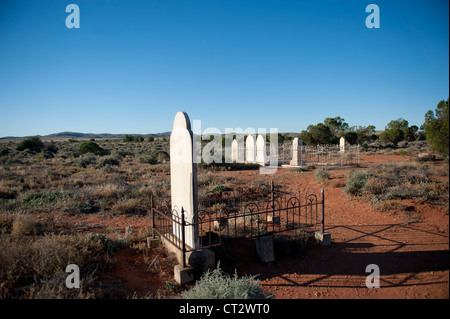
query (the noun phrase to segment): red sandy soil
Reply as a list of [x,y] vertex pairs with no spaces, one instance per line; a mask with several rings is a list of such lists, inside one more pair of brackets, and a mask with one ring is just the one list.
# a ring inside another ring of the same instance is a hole
[[[254,250],[254,241],[249,241],[233,251],[238,257],[238,274],[258,275],[264,289],[278,299],[339,299],[380,298],[387,299],[424,298],[428,299],[449,298],[449,217],[441,207],[428,204],[423,205],[405,200],[401,203],[414,206],[414,212],[421,215],[421,221],[412,223],[407,221],[402,212],[394,214],[383,213],[372,209],[370,203],[351,199],[343,193],[342,188],[334,183],[346,180],[346,173],[351,169],[360,170],[379,163],[405,161],[407,157],[395,155],[362,155],[360,168],[330,168],[331,180],[325,186],[316,183],[312,172],[293,172],[286,168],[279,168],[275,174],[263,176],[256,171],[217,172],[213,174],[233,175],[250,180],[257,179],[265,179],[304,189],[308,187],[317,191],[324,187],[326,201],[325,230],[331,233],[332,245],[308,248],[306,255],[287,257],[276,261],[269,265],[258,262]],[[138,296],[155,295],[157,291],[161,291],[166,280],[174,281],[172,269],[167,267],[166,273],[161,275],[150,273],[146,264],[142,262],[142,254],[137,254],[132,248],[119,252],[113,257],[118,261],[111,275],[118,281],[123,283]],[[123,231],[126,225],[133,225],[133,231],[145,226],[150,226],[150,220],[146,218],[120,216],[112,218],[99,218],[96,214],[84,216],[82,222],[102,229],[114,227]],[[366,284],[366,267],[370,264],[377,264],[380,270],[380,288],[367,289]]]

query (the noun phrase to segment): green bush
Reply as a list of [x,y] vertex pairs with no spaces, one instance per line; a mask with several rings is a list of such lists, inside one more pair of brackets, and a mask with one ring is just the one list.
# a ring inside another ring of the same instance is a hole
[[352,172],[350,177],[346,182],[346,186],[343,187],[343,191],[348,195],[357,196],[361,195],[366,186],[371,174],[367,172]]
[[36,136],[31,136],[33,137],[28,137],[28,138],[22,141],[18,144],[16,149],[19,151],[22,151],[28,149],[32,151],[39,152],[44,148],[44,144],[40,139],[40,138]]
[[232,189],[226,186],[222,185],[216,185],[218,186],[214,186],[210,191],[211,192],[218,192],[231,191]]
[[68,193],[64,191],[59,191],[55,190],[57,191],[49,191],[38,193],[34,193],[29,195],[24,198],[22,202],[25,207],[35,207],[66,199],[70,197],[69,193]]
[[329,170],[320,168],[319,169],[318,168],[314,174],[315,177],[317,182],[324,182],[329,180],[330,176]]
[[242,277],[238,277],[236,272],[233,277],[232,277],[223,272],[220,268],[220,263],[218,263],[217,268],[211,271],[209,270],[197,281],[195,286],[191,289],[183,292],[184,298],[191,299],[264,299],[268,297],[260,286],[260,281],[254,278],[257,276],[250,276],[246,275]]
[[81,143],[78,149],[78,153],[81,154],[94,153],[92,154],[99,155],[103,155],[105,154],[105,150],[102,148],[96,143],[92,141],[88,141]]

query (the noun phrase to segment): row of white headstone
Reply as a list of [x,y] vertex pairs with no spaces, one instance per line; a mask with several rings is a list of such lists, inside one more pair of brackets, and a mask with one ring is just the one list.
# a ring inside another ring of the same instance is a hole
[[[265,140],[263,135],[258,135],[256,142],[252,135],[248,135],[245,141],[245,148],[238,143],[237,139],[233,139],[231,146],[231,158],[233,163],[256,163],[262,165],[266,165],[269,161],[267,154],[267,148]],[[293,142],[292,153],[292,159],[290,162],[290,166],[299,166],[303,165],[302,158],[302,140],[299,138],[294,138]]]
[[[252,135],[248,135],[245,141],[245,149],[238,142],[236,138],[232,140],[231,149],[231,158],[233,163],[256,163],[261,165],[265,165],[269,161],[267,154],[266,143],[263,135],[258,135],[256,142]],[[302,158],[302,148],[303,146],[302,139],[298,138],[294,138],[292,146],[292,159],[289,164],[291,166],[300,166],[304,165]],[[339,142],[340,152],[345,154],[345,138],[341,137]]]

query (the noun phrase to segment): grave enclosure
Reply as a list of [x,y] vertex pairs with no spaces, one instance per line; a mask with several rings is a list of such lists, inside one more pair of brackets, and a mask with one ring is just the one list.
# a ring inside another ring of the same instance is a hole
[[[325,231],[325,194],[323,188],[319,195],[310,190],[290,189],[284,186],[271,184],[256,189],[225,190],[213,194],[199,203],[197,187],[197,165],[194,160],[193,135],[188,114],[179,111],[175,117],[170,142],[171,202],[171,210],[157,206],[152,199],[151,213],[153,225],[154,235],[159,235],[165,246],[170,250],[176,253],[179,265],[175,266],[175,278],[177,282],[183,284],[193,280],[195,271],[202,272],[209,268],[214,268],[216,264],[214,254],[209,248],[237,240],[255,239],[257,254],[262,262],[269,263],[274,261],[272,234],[300,229],[314,233],[316,238],[325,245],[330,245],[330,234]],[[239,146],[236,138],[231,145],[231,157],[234,162],[256,163],[260,165],[266,165],[268,161],[266,139],[260,134],[256,139],[250,134],[245,140],[245,151]],[[303,154],[303,146],[300,139],[295,138],[291,150],[290,166],[304,166]]]

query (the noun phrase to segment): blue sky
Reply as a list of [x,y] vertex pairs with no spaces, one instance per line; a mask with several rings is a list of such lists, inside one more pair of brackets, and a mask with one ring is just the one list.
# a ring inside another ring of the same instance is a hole
[[[282,132],[298,132],[329,117],[340,116],[350,125],[374,125],[381,130],[390,121],[401,117],[418,126],[423,124],[424,114],[449,96],[449,2],[437,0],[425,1],[333,0],[309,1],[265,0],[90,0],[50,1],[0,0],[0,136],[42,135],[64,131],[91,133],[138,133],[143,134],[170,131],[175,114],[181,110],[187,112],[192,120],[201,120],[203,129],[215,127],[224,132],[226,128],[277,128]],[[65,24],[66,16],[65,8],[72,2],[80,7],[80,29],[68,29]],[[368,29],[365,24],[367,4],[376,3],[380,9],[380,29]]]

